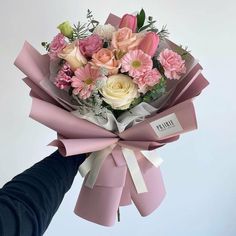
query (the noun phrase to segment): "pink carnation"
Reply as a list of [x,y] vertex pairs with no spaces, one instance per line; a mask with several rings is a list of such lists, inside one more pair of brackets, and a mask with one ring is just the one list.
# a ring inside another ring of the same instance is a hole
[[151,70],[153,66],[153,62],[152,61],[151,56],[150,56],[142,51],[143,50],[134,50],[129,52],[122,57],[121,62],[121,73],[128,72],[130,76],[135,78],[138,77],[142,76],[146,72]]
[[103,47],[103,43],[101,38],[96,34],[94,34],[86,38],[79,41],[79,47],[82,54],[87,57],[92,57],[93,54],[97,52]]
[[55,80],[55,84],[58,88],[63,89],[68,88],[70,86],[72,77],[74,73],[73,72],[70,67],[68,63],[65,63],[59,71]]
[[65,38],[63,34],[60,33],[55,36],[50,44],[49,49],[49,53],[50,59],[56,59],[58,56],[58,52],[59,54],[62,50],[67,44],[67,41],[66,43]]
[[180,55],[173,51],[168,49],[166,49],[160,53],[159,58],[158,58],[160,62],[164,69],[165,76],[170,79],[180,79],[181,75],[185,73],[186,73],[185,61],[182,59]]
[[73,94],[78,95],[81,99],[85,99],[89,98],[96,85],[96,82],[100,75],[99,70],[95,69],[92,68],[90,64],[88,64],[84,67],[78,68],[75,72],[75,76],[72,77],[72,84],[71,84],[74,89],[73,92]]
[[159,71],[155,68],[150,71],[149,71],[143,75],[139,77],[134,78],[133,81],[138,85],[140,93],[146,93],[149,88],[154,86],[154,85],[158,84],[162,76],[161,75]]

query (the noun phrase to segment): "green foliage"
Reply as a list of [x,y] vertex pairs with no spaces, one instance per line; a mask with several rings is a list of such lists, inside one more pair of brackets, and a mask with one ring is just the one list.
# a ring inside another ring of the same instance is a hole
[[71,87],[70,87],[68,92],[71,97],[73,93],[73,89],[75,88]]
[[77,25],[74,25],[73,32],[73,36],[71,40],[72,41],[74,41],[76,39],[82,39],[88,36],[89,30],[88,32],[87,24],[81,24],[79,21]]
[[159,98],[165,93],[166,87],[166,77],[163,77],[159,80],[161,81],[150,89],[146,94],[142,95],[134,100],[131,105],[129,109],[131,109],[136,106],[142,102],[150,103],[151,102]]
[[149,22],[148,23],[148,24],[144,26],[142,26],[139,30],[139,32],[146,30],[150,29],[148,30],[151,31],[153,30],[151,29],[155,29],[154,23],[155,25],[156,21],[151,21]]
[[138,32],[144,31],[153,32],[159,35],[160,39],[162,39],[167,38],[169,34],[167,29],[166,25],[162,26],[161,30],[160,31],[157,27],[156,29],[155,23],[158,22],[152,18],[154,17],[150,16],[147,19],[147,23],[148,24],[144,25],[145,21],[145,17],[146,17],[144,10],[142,9],[138,15],[137,13],[137,22],[138,26],[137,28]]
[[169,34],[168,30],[167,29],[167,25],[166,25],[162,26],[162,27],[160,31],[157,29],[157,34],[159,35],[160,39],[168,38]]
[[164,70],[163,66],[161,64],[157,59],[155,56],[152,60],[153,60],[153,67],[156,68],[157,68],[157,70],[161,73],[162,77],[165,77]]
[[134,100],[131,105],[131,108],[136,106],[143,101],[143,100],[142,96],[139,97],[134,99]]
[[165,91],[166,85],[166,80],[163,76],[158,84],[157,84],[149,91],[143,96],[143,101],[149,103],[152,101],[157,99],[162,96]]
[[186,59],[189,55],[191,51],[192,50],[189,50],[188,46],[185,46],[181,45],[178,47],[180,47],[178,52],[176,53],[180,54],[183,59]]
[[73,32],[73,38],[70,40],[73,41],[77,39],[82,39],[86,37],[91,33],[92,33],[99,23],[98,21],[94,19],[91,9],[90,11],[88,8],[86,17],[88,22],[83,24],[79,22],[78,23],[77,25],[74,25]]
[[46,42],[41,42],[41,45],[48,51],[49,51],[50,43]]
[[144,10],[142,8],[140,12],[140,13],[137,14],[137,26],[138,30],[143,26],[145,21],[146,15]]
[[90,32],[93,32],[95,28],[96,28],[99,23],[99,21],[95,20],[93,16],[92,11],[88,9],[87,12],[87,18],[88,22],[87,27],[88,27]]

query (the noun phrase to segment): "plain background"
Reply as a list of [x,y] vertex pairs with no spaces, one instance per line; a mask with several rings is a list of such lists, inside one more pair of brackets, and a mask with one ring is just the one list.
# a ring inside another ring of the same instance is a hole
[[45,234],[46,236],[83,235],[127,235],[131,233],[136,236],[145,235],[178,236],[236,236],[236,187],[235,183],[236,175],[236,140],[235,136],[236,123],[235,89],[236,85],[235,70],[235,51],[236,34],[235,30],[236,16],[235,11],[236,5],[234,0],[200,0],[196,1],[182,0],[138,0],[134,1],[122,0],[117,1],[113,0],[108,1],[74,0],[61,1],[55,0],[40,0],[36,1],[28,0],[1,0],[0,11],[0,70],[1,74],[0,87],[0,186],[22,171],[51,153],[55,149],[45,146],[56,137],[54,132],[40,124],[28,118],[31,103],[31,99],[28,95],[29,90],[21,80],[24,75],[13,66],[13,62],[25,40],[29,41],[32,45],[42,52],[41,41],[50,41],[57,32],[56,26],[63,21],[67,20],[76,23],[78,19],[85,20],[86,10],[91,9],[96,17],[103,23],[110,11],[120,16],[125,13],[137,11],[144,7],[147,13],[155,17],[158,21],[158,27],[166,23],[171,34],[169,38],[177,43],[189,46],[193,55],[199,59],[204,68],[204,74],[211,84],[195,101],[199,130],[183,135],[178,142],[168,145],[158,151],[164,160],[162,171],[167,191],[167,195],[161,206],[151,215],[145,218],[141,217],[133,205],[121,209],[121,223],[117,223],[113,228],[107,228],[96,225],[79,218],[72,213],[80,189],[82,178],[78,175],[75,180],[73,187],[68,193]]

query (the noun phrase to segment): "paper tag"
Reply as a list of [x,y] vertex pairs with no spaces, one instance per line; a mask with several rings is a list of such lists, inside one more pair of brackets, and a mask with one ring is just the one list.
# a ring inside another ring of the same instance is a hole
[[173,113],[171,114],[154,121],[150,123],[151,127],[152,127],[159,138],[161,138],[175,134],[179,132],[183,131],[183,129],[175,113]]

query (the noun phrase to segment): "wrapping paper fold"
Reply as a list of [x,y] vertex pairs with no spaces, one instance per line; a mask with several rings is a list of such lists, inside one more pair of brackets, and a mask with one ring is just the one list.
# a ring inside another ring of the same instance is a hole
[[[174,88],[163,107],[161,112],[145,119],[144,121],[120,133],[113,133],[83,119],[76,117],[71,113],[72,107],[60,99],[60,95],[58,91],[52,91],[44,86],[44,81],[49,79],[49,56],[38,53],[29,43],[25,42],[23,47],[14,64],[27,76],[23,81],[31,88],[32,104],[32,108],[30,113],[30,117],[48,127],[54,130],[59,134],[58,139],[53,141],[50,145],[57,146],[64,156],[68,156],[83,153],[99,152],[111,146],[115,146],[112,150],[103,160],[93,188],[86,186],[86,182],[90,176],[88,172],[86,176],[75,207],[75,213],[79,216],[90,221],[106,226],[110,226],[114,224],[118,207],[128,205],[133,202],[142,216],[148,215],[156,209],[162,201],[165,195],[165,189],[159,166],[155,166],[140,150],[150,151],[158,148],[166,144],[177,140],[180,134],[196,129],[197,127],[196,117],[192,100],[196,96],[208,85],[208,82],[201,73],[202,67],[197,63],[194,64],[184,79],[177,84],[171,86]],[[182,127],[182,131],[160,138],[151,127],[150,123],[173,113],[175,114]],[[131,170],[127,167],[127,163],[121,148],[129,148],[133,150],[144,181],[148,192],[138,193],[133,179]],[[111,14],[106,22],[115,25],[119,25],[119,18]],[[171,47],[177,47],[171,41],[164,42]]]

